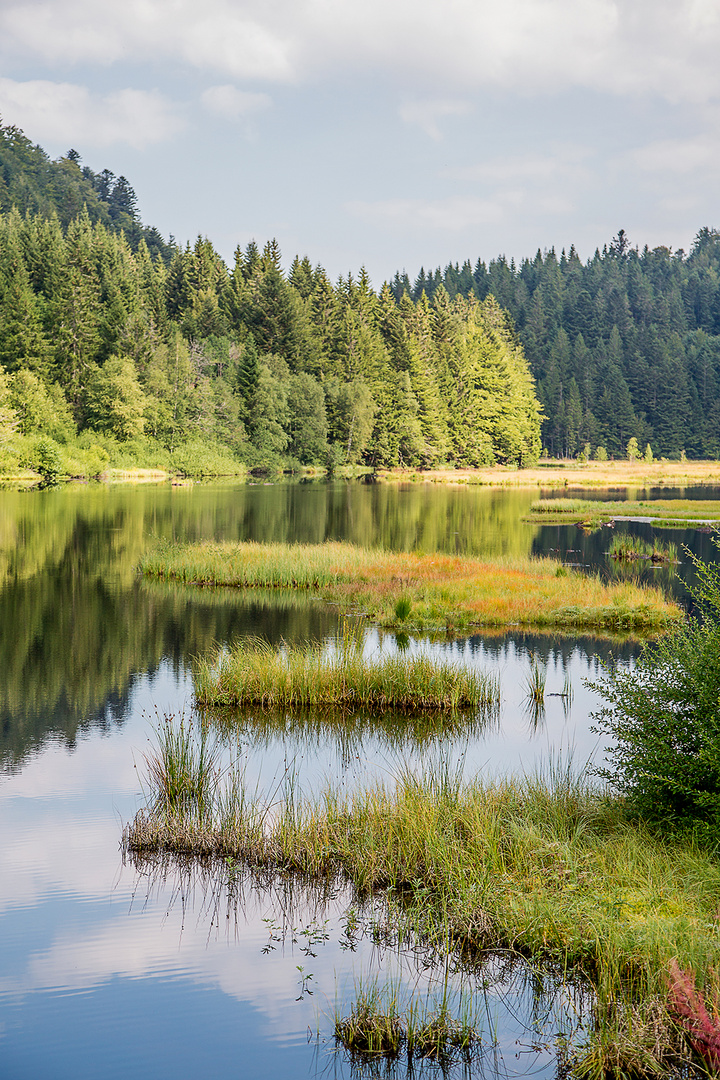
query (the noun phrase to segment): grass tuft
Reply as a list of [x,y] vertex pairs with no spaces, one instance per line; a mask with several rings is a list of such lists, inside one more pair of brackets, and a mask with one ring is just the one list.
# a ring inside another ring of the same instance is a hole
[[344,620],[333,649],[328,650],[320,644],[275,648],[260,639],[253,639],[196,661],[193,673],[196,697],[200,706],[235,706],[258,705],[269,708],[318,706],[372,710],[396,709],[410,711],[472,709],[490,712],[498,708],[500,695],[497,678],[425,655],[398,654],[364,657],[355,631]]

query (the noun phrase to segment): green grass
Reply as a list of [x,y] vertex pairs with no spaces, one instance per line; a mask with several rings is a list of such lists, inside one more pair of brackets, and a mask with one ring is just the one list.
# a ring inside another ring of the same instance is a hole
[[671,499],[651,500],[595,501],[576,498],[569,499],[558,498],[537,500],[532,503],[528,520],[549,523],[565,522],[569,519],[595,526],[612,518],[623,517],[657,519],[658,523],[670,526],[686,526],[693,523],[720,522],[720,501]]
[[381,1058],[395,1060],[404,1050],[409,1062],[416,1060],[433,1062],[445,1068],[459,1059],[470,1061],[473,1049],[481,1043],[477,1027],[466,1000],[459,1001],[459,1016],[454,1016],[446,997],[437,1002],[429,998],[423,1001],[417,994],[403,994],[400,986],[392,983],[381,985],[377,978],[358,982],[354,1003],[348,1016],[335,1015],[335,1041],[344,1048],[352,1061],[362,1065]]
[[452,710],[468,708],[491,711],[499,705],[499,686],[497,680],[477,671],[421,655],[396,654],[364,657],[362,653],[362,626],[359,635],[345,624],[330,649],[319,644],[276,648],[257,638],[196,661],[193,672],[196,699],[201,706],[233,706],[296,707],[319,706],[373,710]]
[[656,540],[650,542],[627,533],[613,534],[612,543],[607,553],[611,559],[622,561],[628,561],[647,560],[656,565],[675,563],[679,562],[677,545]]
[[468,958],[491,949],[505,949],[571,977],[580,975],[590,980],[597,996],[596,1023],[584,1046],[576,1049],[575,1071],[586,1076],[659,1072],[692,1056],[665,1006],[671,962],[694,974],[700,989],[712,984],[720,961],[720,925],[717,919],[720,866],[712,853],[688,840],[674,842],[624,818],[622,802],[559,767],[546,777],[464,781],[449,768],[416,776],[406,772],[393,784],[380,783],[351,795],[329,786],[317,799],[305,800],[291,784],[285,792],[283,807],[269,814],[269,803],[246,793],[237,777],[215,792],[213,810],[200,815],[192,803],[158,812],[156,799],[124,829],[124,849],[146,855],[169,852],[179,855],[237,859],[252,867],[300,874],[304,880],[349,880],[359,900],[382,891],[390,908],[389,919],[402,938],[408,934]]
[[628,583],[608,585],[595,576],[567,572],[562,563],[548,559],[482,560],[436,553],[431,555],[373,550],[342,543],[308,544],[207,543],[162,545],[144,555],[140,569],[149,578],[191,585],[309,590],[347,615],[362,615],[382,626],[414,631],[466,631],[474,627],[522,627],[570,632],[585,629],[600,634],[659,633],[683,618],[681,611],[657,590]]

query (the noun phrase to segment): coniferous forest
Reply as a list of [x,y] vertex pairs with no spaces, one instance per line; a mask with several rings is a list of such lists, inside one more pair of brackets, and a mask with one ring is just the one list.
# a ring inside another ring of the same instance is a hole
[[522,261],[519,266],[502,257],[490,262],[456,264],[427,273],[422,269],[413,283],[405,273],[397,273],[391,285],[395,296],[432,297],[440,287],[452,299],[460,296],[482,300],[490,294],[510,314],[533,372],[544,414],[542,429],[543,445],[551,455],[575,457],[589,448],[594,455],[624,456],[629,439],[635,438],[641,449],[649,444],[655,456],[720,458],[720,233],[706,226],[699,231],[689,253],[661,247],[639,251],[631,245],[623,229],[585,264],[572,247],[558,257],[554,249]]
[[44,474],[94,475],[111,464],[154,465],[192,474],[310,465],[408,466],[531,464],[545,447],[554,456],[624,456],[630,438],[658,456],[720,457],[720,235],[707,228],[699,233],[690,253],[632,249],[623,232],[584,265],[576,254],[545,252],[516,266],[503,258],[408,276],[399,274],[375,292],[364,270],[332,283],[323,268],[297,256],[285,274],[276,242],[238,248],[229,268],[206,237],[182,248],[141,223],[134,191],[125,177],[89,170],[75,151],[54,162],[16,127],[0,128],[0,473],[30,466]]

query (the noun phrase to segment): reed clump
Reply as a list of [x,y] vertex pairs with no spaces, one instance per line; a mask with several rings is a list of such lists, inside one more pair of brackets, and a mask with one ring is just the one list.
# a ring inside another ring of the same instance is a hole
[[623,562],[648,561],[655,565],[666,565],[679,562],[677,545],[671,542],[665,543],[656,539],[649,541],[627,533],[625,534],[615,534],[607,553],[611,559]]
[[488,712],[498,707],[500,698],[499,681],[490,675],[425,655],[400,654],[365,656],[356,644],[345,640],[341,630],[333,649],[317,644],[276,648],[259,639],[252,639],[196,661],[193,672],[196,699],[201,706],[248,706],[299,708],[317,706],[335,709],[348,708],[375,711],[388,709],[413,711],[470,709]]
[[362,615],[381,626],[415,630],[465,631],[473,627],[505,627],[509,625],[565,631],[584,629],[599,633],[659,633],[683,618],[679,608],[654,589],[630,583],[606,584],[597,576],[559,572],[562,563],[549,559],[482,560],[458,556],[377,551],[340,543],[315,545],[209,544],[167,545],[147,554],[141,565],[144,574],[154,578],[196,585],[309,590],[347,615]]
[[430,1061],[446,1067],[459,1059],[469,1060],[473,1051],[481,1042],[477,1027],[466,1007],[460,1016],[453,1016],[446,1001],[418,1000],[417,995],[411,995],[405,1003],[401,999],[400,988],[391,984],[380,986],[377,979],[358,985],[355,999],[349,1015],[335,1017],[335,1039],[348,1053],[352,1060],[362,1063],[383,1058],[395,1061],[404,1051],[409,1064],[414,1060]]

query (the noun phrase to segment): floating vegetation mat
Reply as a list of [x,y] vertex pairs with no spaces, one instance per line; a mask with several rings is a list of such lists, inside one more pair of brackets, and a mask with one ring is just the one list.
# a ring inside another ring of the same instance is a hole
[[629,583],[604,584],[599,577],[570,571],[557,560],[531,558],[488,561],[440,554],[392,553],[340,543],[300,545],[241,543],[166,544],[145,555],[140,568],[147,577],[193,585],[310,590],[346,615],[361,615],[382,626],[411,631],[428,630],[464,631],[474,627],[518,627],[564,631],[590,630],[596,633],[658,633],[683,617],[678,607],[654,589]]
[[245,785],[241,768],[217,769],[207,728],[166,718],[149,775],[149,803],[123,831],[124,851],[137,857],[175,856],[236,863],[334,887],[346,883],[359,899],[382,895],[391,909],[389,922],[441,950],[472,958],[499,949],[589,980],[597,997],[596,1021],[584,1047],[578,1049],[577,1072],[587,1076],[658,1073],[694,1059],[686,1039],[699,1024],[708,1039],[720,1025],[711,1010],[701,1011],[702,1000],[714,1002],[720,966],[720,931],[717,918],[720,866],[715,854],[689,840],[670,840],[624,817],[622,802],[559,766],[545,777],[465,781],[450,763],[416,775],[407,771],[390,784],[376,783],[352,794],[331,786],[314,799],[303,798],[293,774],[265,798]]

